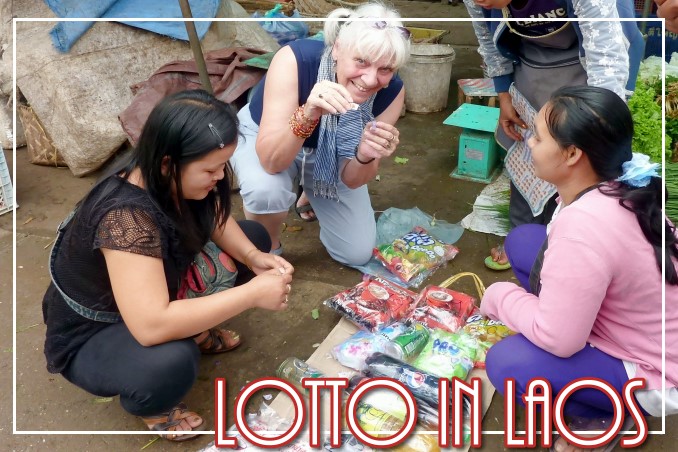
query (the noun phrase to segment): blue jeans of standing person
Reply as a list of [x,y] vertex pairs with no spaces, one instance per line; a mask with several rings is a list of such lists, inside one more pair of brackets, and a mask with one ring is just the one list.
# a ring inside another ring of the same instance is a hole
[[[102,397],[120,396],[120,402],[124,409],[133,415],[147,417],[164,413],[179,404],[192,387],[198,375],[199,359],[201,354],[197,344],[192,338],[187,338],[147,347],[141,345],[132,335],[123,321],[107,327],[92,336],[78,351],[62,374],[70,382],[92,394]],[[262,225],[252,221],[239,221],[238,223],[252,243],[261,251],[268,252],[271,246],[270,237]],[[243,264],[235,260],[238,276],[235,282],[236,287],[250,280],[255,275]]]
[[[582,350],[567,358],[560,358],[536,346],[520,333],[502,340],[489,349],[486,359],[486,368],[489,379],[498,391],[504,395],[504,380],[511,378],[515,380],[516,393],[515,404],[524,405],[522,397],[530,380],[540,378],[548,380],[551,385],[554,400],[559,391],[573,381],[582,378],[596,378],[606,382],[616,389],[619,394],[623,394],[623,386],[629,379],[622,360],[613,357],[588,344]],[[522,287],[530,293],[529,277],[532,266],[546,237],[546,226],[534,224],[524,224],[513,229],[506,238],[505,250],[514,272]],[[568,399],[564,407],[564,415],[591,418],[607,418],[612,416],[614,411],[612,403],[606,394],[596,389],[584,388],[576,391]],[[567,329],[567,319],[563,319],[563,330]]]

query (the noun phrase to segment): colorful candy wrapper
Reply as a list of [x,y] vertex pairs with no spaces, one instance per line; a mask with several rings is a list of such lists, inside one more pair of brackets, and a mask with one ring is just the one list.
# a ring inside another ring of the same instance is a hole
[[374,332],[380,328],[407,317],[412,310],[416,294],[411,291],[390,282],[377,277],[366,277],[363,281],[354,287],[346,290],[324,301],[325,305],[337,311],[359,326],[369,331]]
[[476,354],[476,341],[472,338],[463,334],[450,333],[439,329],[431,332],[430,338],[424,349],[413,363],[416,368],[439,377],[451,379],[453,377],[457,377],[461,379],[465,379],[472,368]]
[[430,329],[441,329],[450,332],[455,332],[462,327],[475,308],[476,302],[475,298],[463,293],[437,286],[427,286],[419,295],[415,304],[415,308],[410,319],[415,322],[421,323]]
[[477,354],[474,363],[474,367],[479,368],[485,368],[485,360],[487,351],[490,347],[504,338],[516,333],[501,322],[496,320],[491,320],[478,313],[473,315],[467,319],[467,323],[462,329],[463,332],[476,340],[478,345],[477,350]]
[[381,245],[375,248],[373,253],[378,260],[395,275],[408,285],[417,287],[438,268],[456,256],[459,251],[455,246],[446,244],[433,237],[424,229],[417,226],[411,232],[389,244]]
[[368,368],[364,361],[372,354],[378,352],[384,352],[388,342],[406,331],[407,327],[404,324],[396,322],[394,324],[382,327],[375,333],[361,330],[342,343],[334,347],[331,352],[334,358],[342,365],[362,372]]

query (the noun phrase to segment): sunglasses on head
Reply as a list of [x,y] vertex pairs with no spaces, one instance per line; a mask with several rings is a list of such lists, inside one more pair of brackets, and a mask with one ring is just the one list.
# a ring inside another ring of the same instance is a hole
[[[401,26],[389,25],[388,21],[382,20],[375,20],[374,22],[364,21],[368,24],[373,28],[381,30],[388,28],[393,28],[397,30],[401,36],[405,39],[410,39],[411,33],[407,28]],[[348,21],[343,24],[348,25],[352,21]]]

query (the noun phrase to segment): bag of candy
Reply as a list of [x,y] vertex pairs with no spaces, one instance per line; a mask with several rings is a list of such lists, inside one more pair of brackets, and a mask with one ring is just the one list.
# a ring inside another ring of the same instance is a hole
[[462,332],[475,339],[478,345],[477,350],[477,354],[474,363],[474,367],[479,368],[485,368],[485,360],[487,351],[490,347],[504,338],[516,333],[501,322],[497,320],[491,320],[478,313],[473,315],[467,319],[466,325],[462,328]]
[[415,303],[415,308],[410,319],[424,325],[430,329],[442,329],[449,332],[455,332],[465,325],[467,319],[475,309],[476,299],[466,294],[437,286],[427,286],[420,294]]
[[430,338],[424,349],[413,363],[414,367],[431,374],[444,378],[448,378],[457,377],[464,380],[473,367],[473,363],[476,355],[476,341],[472,338],[464,334],[451,333],[438,329],[431,332]]
[[455,246],[446,244],[433,237],[424,229],[418,226],[409,233],[388,244],[381,245],[375,248],[373,253],[378,260],[395,275],[399,277],[403,282],[411,286],[417,287],[438,268],[456,256],[459,251]]
[[362,372],[368,368],[364,361],[372,354],[378,352],[384,352],[386,347],[389,342],[407,330],[407,328],[404,324],[396,322],[391,325],[385,326],[381,328],[374,333],[362,330],[356,333],[348,339],[334,347],[331,352],[334,358],[342,365]]
[[414,292],[377,277],[366,277],[361,283],[334,296],[324,301],[324,304],[340,313],[357,325],[369,331],[374,332],[380,328],[407,317],[410,313],[416,296]]

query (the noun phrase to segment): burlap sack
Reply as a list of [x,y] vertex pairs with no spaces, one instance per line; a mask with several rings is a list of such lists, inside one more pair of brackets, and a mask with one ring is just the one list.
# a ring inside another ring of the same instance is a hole
[[[102,166],[128,139],[118,120],[118,116],[134,100],[130,85],[146,79],[158,68],[171,61],[192,58],[190,44],[117,23],[98,22],[79,39],[67,54],[61,54],[53,47],[49,33],[54,24],[49,22],[17,22],[17,84],[40,120],[44,129],[63,156],[71,172],[78,177],[87,174]],[[229,46],[242,46],[242,39],[254,47],[269,51],[277,49],[279,45],[255,22],[214,22],[201,44],[204,52]],[[14,2],[18,17],[54,17],[44,2]],[[240,17],[236,10],[241,7],[231,0],[223,0],[218,17]],[[36,9],[29,14],[24,10],[30,6]]]

